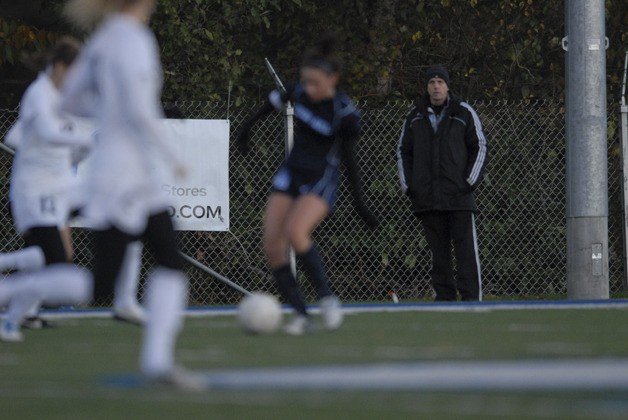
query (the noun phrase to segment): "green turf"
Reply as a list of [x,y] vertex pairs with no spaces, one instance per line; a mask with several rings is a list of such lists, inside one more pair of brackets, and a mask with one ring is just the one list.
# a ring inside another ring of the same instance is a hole
[[[436,392],[327,392],[213,391],[190,393],[155,388],[123,389],[104,386],[102,380],[106,375],[136,373],[140,333],[138,328],[103,319],[59,320],[57,328],[26,332],[26,341],[20,344],[0,343],[0,418],[116,419],[121,418],[300,419],[485,418],[606,418],[628,418],[628,398],[620,393],[552,393],[474,392],[458,393]],[[444,313],[426,312],[374,313],[349,315],[341,330],[333,333],[319,332],[305,337],[269,336],[258,337],[245,335],[236,328],[234,318],[229,316],[188,319],[178,347],[178,361],[187,367],[204,371],[220,368],[387,362],[520,359],[628,357],[628,310],[567,310],[503,311],[472,313]]]

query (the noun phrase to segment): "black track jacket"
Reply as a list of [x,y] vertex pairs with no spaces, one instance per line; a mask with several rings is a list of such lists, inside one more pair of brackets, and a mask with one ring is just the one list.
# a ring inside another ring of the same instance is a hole
[[473,192],[482,181],[485,167],[488,159],[488,144],[478,116],[471,106],[451,93],[447,105],[442,111],[444,115],[435,133],[428,115],[429,97],[421,98],[408,114],[402,127],[397,154],[402,191],[411,198],[413,212],[417,214],[430,211],[478,211]]

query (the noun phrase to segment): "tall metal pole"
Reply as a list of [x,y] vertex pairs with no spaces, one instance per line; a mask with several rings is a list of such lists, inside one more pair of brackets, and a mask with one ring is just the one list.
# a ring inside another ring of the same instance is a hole
[[607,137],[605,4],[604,0],[565,0],[566,26],[566,86],[567,152],[566,156],[567,172],[567,204],[566,208],[567,226],[567,290],[569,299],[609,299],[608,258],[608,224]]
[[627,49],[625,57],[622,87],[621,100],[619,109],[620,113],[620,125],[621,147],[623,182],[622,200],[623,204],[623,245],[624,289],[628,291],[628,105],[626,102],[626,88],[628,69],[628,51]]
[[[291,101],[288,101],[284,109],[284,121],[285,143],[285,157],[287,158],[292,150],[294,138],[294,107]],[[267,57],[265,59],[265,63],[269,72],[274,80],[277,87],[281,92],[286,92],[286,88]],[[296,257],[294,249],[290,246],[289,255],[289,260],[292,272],[296,277]]]
[[[284,114],[285,134],[285,155],[287,159],[293,147],[294,139],[294,108],[293,103],[289,101],[286,106]],[[292,273],[296,278],[297,273],[296,260],[296,254],[294,248],[290,246],[289,253],[289,260]]]

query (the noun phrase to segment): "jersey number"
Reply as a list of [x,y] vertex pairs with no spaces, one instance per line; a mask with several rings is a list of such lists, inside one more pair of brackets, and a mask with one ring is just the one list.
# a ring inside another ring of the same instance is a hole
[[52,215],[56,214],[56,209],[55,200],[54,196],[50,195],[46,196],[41,196],[40,199],[40,205],[41,213],[44,214],[52,214]]

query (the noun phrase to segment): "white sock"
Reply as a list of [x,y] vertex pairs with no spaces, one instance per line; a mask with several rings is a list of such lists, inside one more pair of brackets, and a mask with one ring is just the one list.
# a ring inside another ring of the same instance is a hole
[[0,272],[11,270],[33,270],[42,268],[45,264],[45,257],[42,249],[38,246],[31,246],[22,249],[7,253],[0,253]]
[[26,318],[33,318],[38,316],[40,308],[41,308],[41,302],[37,300],[29,309],[25,315]]
[[25,273],[15,273],[5,277],[1,282],[0,280],[0,308],[8,306],[10,302],[14,295],[20,291],[24,287],[26,278],[29,276]]
[[127,244],[123,264],[116,282],[114,297],[114,308],[119,308],[137,305],[137,290],[141,265],[142,247],[142,243],[139,241]]
[[[8,277],[18,276],[22,278],[7,278],[3,283],[7,282],[11,284],[10,288],[9,305],[6,318],[17,324],[22,322],[34,305],[41,303],[51,306],[72,305],[86,304],[92,299],[93,285],[92,275],[87,271],[69,263],[67,264],[55,264],[33,273],[19,273]],[[0,299],[6,298],[6,294],[0,293]]]
[[147,320],[144,326],[143,342],[140,358],[140,366],[143,373],[148,376],[157,376],[171,371],[174,366],[174,354],[177,337],[183,323],[183,311],[187,302],[187,280],[182,272],[161,267],[157,267],[150,278],[145,303],[147,314]]
[[21,324],[28,315],[29,310],[35,305],[39,305],[41,297],[40,291],[35,288],[25,287],[27,288],[22,288],[13,295],[8,306],[5,317],[5,322],[10,322],[18,326]]

